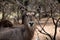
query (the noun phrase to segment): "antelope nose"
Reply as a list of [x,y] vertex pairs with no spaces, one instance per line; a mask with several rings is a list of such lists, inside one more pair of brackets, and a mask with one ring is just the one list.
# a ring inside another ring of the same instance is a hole
[[31,27],[35,24],[32,22],[29,23]]

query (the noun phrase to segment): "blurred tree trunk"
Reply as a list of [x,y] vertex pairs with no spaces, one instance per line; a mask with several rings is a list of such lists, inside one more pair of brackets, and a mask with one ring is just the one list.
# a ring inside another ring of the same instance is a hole
[[26,15],[25,14],[23,11],[23,9],[21,15],[22,13],[22,24],[24,24],[24,20]]
[[5,20],[5,13],[3,9],[2,11],[2,19],[0,20]]
[[20,12],[18,11],[20,11],[18,6],[17,11],[17,21],[19,24],[20,16]]

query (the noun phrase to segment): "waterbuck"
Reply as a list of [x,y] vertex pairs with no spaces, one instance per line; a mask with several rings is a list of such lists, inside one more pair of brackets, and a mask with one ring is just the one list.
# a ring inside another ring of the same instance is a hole
[[34,25],[36,25],[35,20],[34,14],[30,12],[31,13],[26,13],[24,19],[24,24],[21,26],[13,28],[5,28],[2,30],[0,30],[0,40],[32,40],[36,26]]

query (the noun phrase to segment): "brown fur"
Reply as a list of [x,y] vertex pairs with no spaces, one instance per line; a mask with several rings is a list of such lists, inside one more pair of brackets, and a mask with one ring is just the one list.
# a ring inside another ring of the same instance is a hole
[[[4,29],[4,30],[0,32],[0,40],[6,40],[4,39],[13,40],[31,40],[34,34],[34,31],[31,31],[28,27],[24,25],[25,26],[18,27],[11,29],[12,28]],[[6,35],[6,36],[5,37],[5,35]]]
[[[34,19],[32,15],[28,15],[30,16],[25,16],[24,21],[24,25],[22,26],[17,27],[12,29],[13,28],[4,29],[4,31],[1,31],[0,34],[0,40],[6,40],[4,39],[13,40],[32,40],[32,39],[34,35],[35,27],[35,23]],[[34,26],[30,26],[28,25],[30,21],[34,21]],[[2,35],[1,36],[1,34],[2,34]],[[5,37],[5,35],[6,35],[6,36]]]

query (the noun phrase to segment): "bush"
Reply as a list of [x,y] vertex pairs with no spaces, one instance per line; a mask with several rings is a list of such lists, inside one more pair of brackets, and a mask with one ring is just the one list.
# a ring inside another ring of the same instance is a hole
[[14,25],[8,20],[2,20],[0,23],[0,27],[12,27]]

